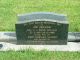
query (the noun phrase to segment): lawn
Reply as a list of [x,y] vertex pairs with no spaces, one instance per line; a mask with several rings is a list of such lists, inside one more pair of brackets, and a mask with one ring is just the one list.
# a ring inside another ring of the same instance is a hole
[[66,14],[69,22],[69,31],[73,31],[71,32],[75,31],[80,32],[80,0],[0,0],[0,31],[15,31],[15,24],[17,20],[17,15],[19,14],[23,14],[33,12],[40,12],[38,11],[42,12],[40,11],[45,12],[43,11],[48,12],[53,12],[62,14]]
[[0,52],[0,60],[80,60],[80,52],[55,52],[43,50],[44,51],[35,51],[27,50],[25,51],[12,51],[4,52]]
[[[38,11],[42,12],[40,11],[45,12],[53,12],[62,14],[66,14],[69,22],[69,31],[74,32],[74,31],[76,32],[80,32],[80,0],[0,0],[0,31],[15,31],[15,24],[17,20],[17,15],[19,14],[23,14],[33,12],[40,12]],[[42,51],[36,52],[38,51],[32,51],[26,50],[28,51],[17,51],[19,52],[12,51],[4,52],[0,52],[0,60],[80,60],[80,52],[56,52]]]

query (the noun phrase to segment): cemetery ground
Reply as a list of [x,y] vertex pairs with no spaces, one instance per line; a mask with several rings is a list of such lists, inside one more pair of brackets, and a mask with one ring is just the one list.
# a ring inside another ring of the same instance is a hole
[[79,32],[80,30],[80,11],[79,13],[80,9],[80,0],[0,0],[0,31],[15,31],[15,24],[17,20],[17,15],[20,14],[28,13],[32,12],[36,12],[40,11],[43,12],[41,11],[46,12],[53,12],[62,14],[66,14],[68,18],[69,24],[69,31],[72,32]]
[[[69,29],[69,31],[74,32],[80,32],[80,9],[79,4],[80,6],[80,0],[53,0],[55,1],[51,0],[0,0],[0,31],[15,31],[15,24],[17,20],[17,14],[21,14],[33,12],[41,11],[45,12],[43,11],[50,12],[54,12],[62,14],[67,14],[69,23],[70,24]],[[79,60],[80,56],[80,52],[56,52],[52,51],[54,52],[43,50],[45,51],[31,51],[27,50],[25,51],[14,51],[0,52],[0,60]]]
[[54,52],[50,51],[50,52],[45,50],[39,51],[26,50],[24,51],[10,51],[4,52],[0,52],[0,60],[80,60],[80,52],[59,52],[61,51],[56,52],[52,51]]

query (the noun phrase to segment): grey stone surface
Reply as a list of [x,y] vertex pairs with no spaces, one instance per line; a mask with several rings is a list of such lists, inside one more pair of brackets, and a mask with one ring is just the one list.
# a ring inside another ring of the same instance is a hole
[[[66,15],[63,15],[63,14],[52,13],[52,12],[34,12],[34,13],[29,13],[29,14],[22,14],[22,15],[18,15],[18,20],[19,20],[19,23],[21,21],[21,22],[28,22],[28,21],[32,21],[37,19],[42,19],[43,20],[43,19],[48,19],[52,21],[52,20],[54,21],[55,20],[63,22],[62,21],[65,21],[67,23],[66,19],[67,20]],[[27,20],[27,21],[26,21]],[[38,21],[38,20],[37,20]],[[40,21],[40,20],[39,21]]]
[[[34,45],[38,44],[41,45],[39,44],[47,45],[45,44],[49,45],[47,44],[51,45],[49,44],[53,45],[51,44],[58,45],[66,45],[67,43],[68,29],[69,24],[67,18],[68,17],[64,15],[51,12],[34,12],[34,13],[19,15],[18,18],[18,23],[15,24],[16,29],[17,43],[20,44],[36,44]],[[48,28],[45,28],[46,27]]]
[[0,42],[6,42],[13,43],[17,43],[16,35],[15,32],[0,32]]
[[68,44],[66,45],[18,45],[9,43],[1,42],[0,43],[0,44],[4,45],[3,46],[0,50],[1,51],[13,50],[18,51],[19,50],[32,49],[36,51],[44,50],[53,51],[80,51],[80,42],[68,42]]
[[[79,42],[68,42],[68,44],[66,45],[16,45],[16,36],[15,32],[0,32],[0,42],[1,48],[0,46],[0,51],[14,50],[19,50],[32,48],[33,49],[37,51],[44,50],[45,49],[51,51],[80,51],[80,40],[79,38],[78,41]],[[72,41],[76,40],[75,41],[78,39],[77,38],[75,38],[76,33],[78,35],[80,34],[79,32],[69,32],[68,37],[68,41]],[[79,35],[78,37],[80,38],[80,37]],[[10,34],[11,34],[11,35],[10,36]],[[74,36],[74,34],[75,34],[75,35]]]
[[68,35],[68,41],[71,42],[69,41],[74,42],[78,42],[79,41],[80,43],[80,32],[69,32]]

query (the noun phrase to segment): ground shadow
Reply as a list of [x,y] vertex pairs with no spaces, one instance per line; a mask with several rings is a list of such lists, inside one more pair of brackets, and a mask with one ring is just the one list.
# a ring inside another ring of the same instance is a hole
[[0,50],[3,46],[3,44],[0,44]]

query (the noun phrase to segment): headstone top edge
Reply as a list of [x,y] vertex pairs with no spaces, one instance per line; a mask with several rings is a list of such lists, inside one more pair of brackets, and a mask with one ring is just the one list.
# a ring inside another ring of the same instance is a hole
[[16,24],[22,24],[20,23],[24,24],[23,23],[35,22],[41,21],[50,22],[54,22],[58,23],[69,24],[68,21],[64,21],[66,20],[62,21],[52,20],[46,19],[48,20],[44,19],[35,19],[37,20],[33,20],[21,21],[16,22]]
[[20,14],[17,15],[18,17],[23,16],[34,14],[49,14],[62,16],[66,17],[68,15],[63,14],[59,14],[52,12],[32,12],[32,13]]
[[32,20],[30,21],[37,19],[46,19],[57,20],[64,21],[65,20],[66,22],[67,18],[67,15],[59,14],[51,12],[34,12],[32,13],[25,14],[21,15],[18,15],[18,21],[25,21],[23,20],[27,21],[25,20]]

